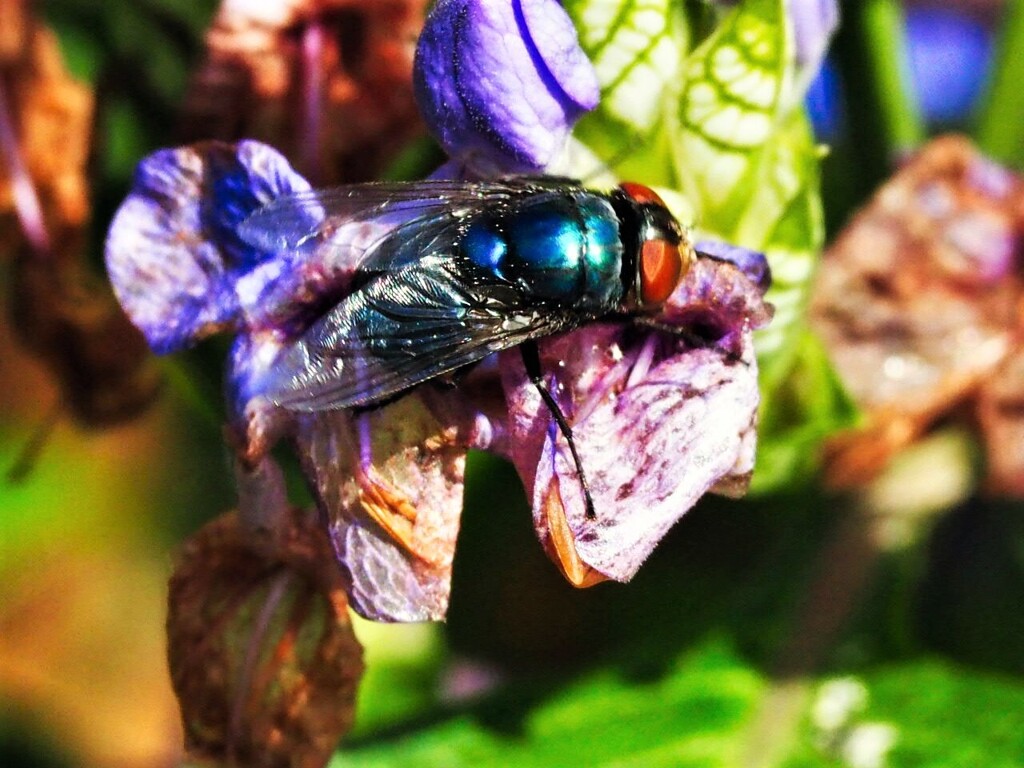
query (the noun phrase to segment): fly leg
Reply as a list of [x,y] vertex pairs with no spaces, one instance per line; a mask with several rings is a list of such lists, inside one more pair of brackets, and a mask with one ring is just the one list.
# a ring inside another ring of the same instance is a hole
[[565,418],[560,407],[548,388],[542,374],[538,348],[535,340],[528,340],[519,346],[525,369],[531,381],[538,391],[555,420],[560,432],[566,440],[572,456],[585,499],[586,517],[589,520],[597,519],[590,489],[576,445],[573,437],[572,430]]

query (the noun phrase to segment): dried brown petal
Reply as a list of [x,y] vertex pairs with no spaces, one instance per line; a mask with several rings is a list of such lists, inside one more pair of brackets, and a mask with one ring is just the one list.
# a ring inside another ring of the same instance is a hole
[[[12,119],[23,162],[47,213],[66,226],[83,226],[89,214],[89,195],[85,169],[90,149],[93,112],[93,96],[88,88],[75,80],[65,71],[58,44],[53,34],[29,15],[22,3],[5,4],[0,26],[6,28],[0,46],[0,90]],[[0,154],[0,213],[13,213],[15,200],[12,184],[13,169],[6,153]],[[10,231],[6,226],[17,226],[13,219],[6,220],[0,233],[6,240]]]
[[272,144],[290,158],[302,174],[318,185],[371,179],[406,141],[424,132],[412,95],[411,74],[415,41],[424,17],[425,0],[293,0],[270,4],[253,0],[224,3],[207,35],[207,58],[192,82],[184,107],[182,136],[183,140],[256,138]]
[[988,461],[988,489],[995,492],[1024,497],[1024,347],[1018,347],[981,389],[978,409],[979,421],[986,446]]
[[270,554],[252,538],[233,512],[211,523],[186,544],[170,584],[168,628],[169,658],[173,683],[181,706],[187,745],[193,757],[249,768],[316,768],[327,764],[339,738],[349,729],[353,718],[356,688],[363,672],[362,654],[348,618],[347,603],[330,546],[315,516],[293,509],[288,530],[277,553]]
[[867,427],[832,444],[831,479],[836,485],[849,485],[869,480],[897,450],[915,440],[939,418],[974,397],[983,383],[992,377],[1014,345],[1021,286],[1016,267],[1024,217],[1024,181],[981,156],[964,138],[946,137],[933,141],[886,183],[838,237],[821,266],[812,301],[811,320],[828,347],[842,381],[868,415]]
[[28,14],[23,3],[4,4],[0,49],[0,242],[13,245],[14,261],[11,273],[13,322],[22,343],[42,358],[62,386],[63,405],[85,424],[101,425],[132,417],[153,401],[160,381],[143,338],[124,315],[108,289],[94,277],[84,263],[89,207],[89,194],[86,171],[92,136],[93,98],[89,90],[66,74],[55,37]]

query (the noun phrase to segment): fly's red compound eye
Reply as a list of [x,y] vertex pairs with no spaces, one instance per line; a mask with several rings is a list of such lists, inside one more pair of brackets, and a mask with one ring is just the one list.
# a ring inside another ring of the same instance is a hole
[[643,305],[656,305],[665,302],[678,285],[683,272],[683,260],[678,246],[664,239],[649,239],[642,244],[639,263],[640,279],[640,300]]
[[620,185],[620,189],[624,192],[634,201],[639,204],[656,204],[664,207],[665,203],[659,195],[647,186],[633,182],[625,182]]
[[641,306],[654,307],[663,303],[672,295],[689,265],[689,244],[684,231],[670,212],[661,197],[649,187],[635,182],[625,182],[620,185],[620,189],[637,207],[635,214],[635,229],[639,242],[639,251],[637,260],[636,299]]

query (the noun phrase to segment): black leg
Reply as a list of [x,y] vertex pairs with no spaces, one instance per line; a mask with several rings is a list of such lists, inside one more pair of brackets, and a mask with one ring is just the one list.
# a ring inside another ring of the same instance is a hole
[[542,376],[539,351],[535,341],[529,340],[520,345],[521,354],[526,372],[553,416],[560,431],[566,440],[576,467],[577,474],[584,494],[587,519],[592,520],[596,519],[596,514],[588,482],[576,447],[571,428],[567,422],[557,402],[549,390]]

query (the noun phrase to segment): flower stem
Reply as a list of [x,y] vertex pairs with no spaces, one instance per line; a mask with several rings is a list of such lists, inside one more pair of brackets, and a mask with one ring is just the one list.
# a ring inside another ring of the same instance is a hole
[[833,44],[832,55],[840,75],[847,118],[844,151],[850,158],[844,164],[845,181],[853,201],[865,200],[893,170],[893,165],[908,151],[923,143],[925,132],[909,73],[906,54],[902,12],[897,0],[865,0],[865,3],[844,5],[845,15]]
[[223,412],[219,406],[220,400],[209,388],[202,385],[188,365],[179,359],[161,358],[159,362],[161,370],[170,388],[217,434],[221,431],[224,419]]
[[1020,127],[1024,118],[1024,89],[1020,86],[1024,78],[1024,57],[1021,52],[1024,41],[1024,0],[1009,0],[989,87],[979,116],[975,133],[981,149],[996,160],[1011,164],[1019,168],[1024,167],[1024,145],[1020,138]]
[[861,9],[864,43],[869,61],[869,74],[873,81],[877,103],[878,117],[887,138],[890,157],[898,157],[922,145],[926,134],[910,73],[906,48],[904,15],[900,3],[895,0],[866,0]]

